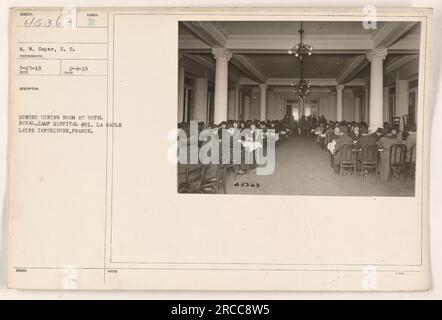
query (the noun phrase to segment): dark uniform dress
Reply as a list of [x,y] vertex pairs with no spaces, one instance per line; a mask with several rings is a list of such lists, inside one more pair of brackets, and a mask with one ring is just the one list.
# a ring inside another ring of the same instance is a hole
[[[373,137],[367,134],[361,134],[356,144],[357,149],[361,149],[364,146],[375,146],[376,144],[376,139]],[[357,162],[358,170],[361,168],[360,162],[358,160]],[[359,159],[359,155],[358,153],[358,157]]]
[[342,157],[342,155],[341,151],[344,145],[353,144],[353,141],[351,137],[346,134],[344,134],[336,140],[335,150],[334,159],[335,172],[339,173],[339,168]]
[[356,135],[353,131],[350,136],[353,142],[356,143],[358,142],[361,137],[361,134],[360,133]]
[[379,142],[379,141],[383,136],[384,135],[379,135],[375,132],[376,133],[371,134],[371,138],[372,137],[377,141],[375,142]]
[[390,163],[389,165],[390,151],[391,147],[395,144],[398,144],[398,138],[395,136],[389,134],[384,136],[379,140],[378,145],[379,149],[381,149],[380,156],[380,166],[381,176],[383,181],[388,181],[389,176],[390,172]]
[[364,145],[376,145],[376,141],[377,142],[375,138],[369,135],[361,135],[358,141],[357,146],[359,148],[360,148]]

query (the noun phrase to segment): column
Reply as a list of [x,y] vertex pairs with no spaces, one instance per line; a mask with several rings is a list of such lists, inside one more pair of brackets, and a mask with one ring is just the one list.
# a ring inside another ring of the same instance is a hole
[[251,105],[250,102],[250,96],[245,96],[244,99],[244,119],[242,120],[249,120],[250,118]]
[[234,120],[239,120],[240,114],[240,106],[241,98],[240,89],[240,85],[238,84],[236,84],[235,91],[235,99],[236,97],[235,106],[235,111]]
[[196,79],[195,102],[195,118],[197,121],[201,121],[205,122],[207,115],[207,99],[208,83],[208,79],[206,78],[198,78]]
[[228,90],[228,120],[233,120],[235,119],[236,105],[236,93],[235,89],[231,89],[233,90]]
[[342,121],[343,107],[343,93],[344,85],[341,84],[336,86],[337,96],[336,116],[337,121]]
[[266,102],[267,98],[266,94],[267,86],[266,84],[261,84],[259,85],[260,89],[260,119],[261,121],[265,121],[266,119]]
[[245,120],[244,117],[244,104],[243,102],[244,100],[242,91],[240,89],[239,96],[239,103],[238,108],[239,106],[238,115],[238,120]]
[[367,57],[371,63],[370,70],[370,99],[369,122],[369,128],[373,133],[378,127],[382,127],[383,123],[383,62],[387,54],[387,49],[374,49],[371,53],[367,53]]
[[361,98],[359,96],[355,96],[354,105],[355,103],[354,114],[354,121],[359,122],[360,122],[361,116],[361,112],[360,114],[361,108]]
[[390,122],[389,119],[389,110],[388,106],[389,100],[389,89],[388,87],[384,87],[383,94],[383,122]]
[[364,115],[364,120],[368,125],[369,117],[369,88],[368,84],[366,84],[364,90],[364,112],[363,117]]
[[218,124],[223,121],[227,120],[228,104],[228,63],[232,56],[231,52],[229,50],[222,48],[212,48],[212,53],[216,60],[215,83],[214,119],[214,123]]
[[184,70],[183,55],[184,54],[180,53],[178,63],[178,122],[182,122],[183,121],[184,111],[184,80],[185,72]]

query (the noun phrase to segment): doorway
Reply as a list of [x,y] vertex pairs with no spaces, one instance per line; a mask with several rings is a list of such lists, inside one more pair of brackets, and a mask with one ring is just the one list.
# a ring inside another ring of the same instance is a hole
[[317,100],[306,100],[305,103],[304,110],[304,114],[306,117],[309,116],[316,118],[318,118],[319,112],[319,101]]
[[286,102],[286,115],[291,116],[293,116],[294,120],[298,121],[300,116],[299,111],[299,104],[298,100],[291,99],[287,99]]

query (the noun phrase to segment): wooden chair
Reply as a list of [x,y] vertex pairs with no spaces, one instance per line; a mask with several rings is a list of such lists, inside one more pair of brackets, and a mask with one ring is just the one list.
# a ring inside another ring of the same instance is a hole
[[339,172],[341,179],[341,183],[343,180],[343,173],[344,169],[353,169],[354,176],[356,179],[356,154],[357,150],[353,144],[345,144],[339,152],[341,153],[341,157],[339,167]]
[[202,181],[202,184],[199,190],[203,193],[214,193],[214,194],[218,193],[219,187],[221,185],[225,194],[226,192],[225,178],[226,172],[226,166],[221,164],[210,164],[206,166],[206,167]]
[[196,193],[200,190],[205,170],[205,166],[201,164],[188,164],[183,166],[179,166],[178,170],[179,174],[184,171],[184,181],[179,185],[178,190],[179,193]]
[[390,170],[389,175],[389,179],[391,179],[393,175],[393,171],[400,175],[401,172],[405,172],[406,166],[405,158],[407,149],[405,145],[401,144],[395,144],[390,147],[389,164]]
[[379,160],[378,153],[378,149],[377,145],[362,145],[360,149],[358,151],[358,163],[360,164],[361,168],[362,184],[364,181],[364,172],[367,170],[374,170],[376,177],[376,182],[378,182],[378,158]]

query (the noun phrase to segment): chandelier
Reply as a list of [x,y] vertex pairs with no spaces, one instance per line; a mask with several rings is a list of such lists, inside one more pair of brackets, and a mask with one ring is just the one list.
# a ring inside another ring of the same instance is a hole
[[310,45],[303,42],[303,35],[305,31],[303,29],[303,23],[301,20],[300,26],[300,30],[298,30],[298,31],[300,35],[300,42],[290,49],[288,51],[289,54],[293,54],[301,60],[302,60],[304,55],[311,55],[312,53],[313,47]]
[[303,60],[300,60],[301,66],[300,78],[298,82],[297,83],[293,82],[292,81],[291,86],[295,88],[293,92],[297,95],[298,99],[302,101],[306,99],[310,92],[310,81],[304,79],[304,73]]

